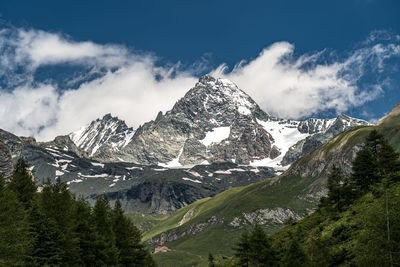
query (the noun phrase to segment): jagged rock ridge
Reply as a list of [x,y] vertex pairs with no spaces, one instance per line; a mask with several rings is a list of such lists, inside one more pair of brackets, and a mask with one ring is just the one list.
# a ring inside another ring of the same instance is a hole
[[[79,147],[84,149],[95,158],[101,161],[125,161],[140,164],[157,164],[167,167],[175,167],[225,161],[241,164],[246,164],[275,167],[276,168],[288,166],[302,155],[309,152],[339,133],[357,125],[368,125],[367,122],[341,115],[333,119],[321,119],[311,118],[303,121],[287,120],[273,117],[261,110],[255,101],[228,79],[217,79],[205,74],[198,83],[191,89],[176,103],[172,109],[164,114],[160,112],[155,120],[149,122],[138,128],[133,136],[133,130],[126,134],[129,138],[115,138],[119,133],[112,132],[108,134],[104,129],[110,129],[110,115],[106,115],[102,120],[93,121],[90,126],[70,135]],[[120,144],[123,139],[123,145],[111,145],[114,149],[107,149],[107,142],[101,140],[115,140]],[[126,133],[126,128],[125,122],[119,121],[122,131]]]
[[135,132],[134,130],[126,125],[124,121],[118,119],[118,117],[112,117],[111,114],[106,114],[102,119],[98,119],[85,126],[81,127],[78,131],[74,132],[69,135],[70,139],[80,148],[84,150],[92,157],[100,157],[104,154],[108,155],[108,157],[112,157],[112,153],[120,150],[126,146],[131,140]]

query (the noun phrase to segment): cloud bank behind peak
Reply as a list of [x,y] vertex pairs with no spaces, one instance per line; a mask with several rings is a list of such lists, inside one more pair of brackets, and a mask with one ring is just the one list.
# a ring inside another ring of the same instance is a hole
[[[122,45],[97,44],[89,41],[79,42],[61,34],[31,29],[7,28],[0,31],[0,80],[1,84],[0,97],[0,128],[22,135],[31,135],[41,140],[49,140],[60,134],[66,134],[107,113],[111,113],[125,120],[128,125],[135,127],[149,120],[154,119],[159,110],[166,111],[195,84],[200,73],[206,69],[214,76],[228,78],[253,97],[266,112],[285,118],[298,118],[314,115],[330,110],[340,113],[363,104],[383,95],[388,82],[386,78],[387,61],[399,59],[400,54],[399,37],[391,35],[382,42],[371,34],[363,45],[339,57],[333,52],[321,51],[295,56],[295,46],[287,42],[278,42],[267,47],[255,58],[249,61],[240,61],[231,71],[225,63],[214,69],[201,59],[190,67],[182,67],[180,63],[161,65],[156,57],[148,53],[138,53]],[[76,71],[71,74],[66,73],[64,78],[69,80],[68,87],[61,87],[59,80],[50,78],[42,79],[37,75],[42,70],[66,66],[79,68],[78,79]]]

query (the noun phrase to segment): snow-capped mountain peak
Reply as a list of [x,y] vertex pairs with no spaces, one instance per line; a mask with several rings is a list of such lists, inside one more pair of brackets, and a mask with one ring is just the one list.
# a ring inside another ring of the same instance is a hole
[[110,161],[125,161],[140,164],[157,164],[168,167],[176,167],[206,163],[228,161],[245,165],[249,164],[276,167],[288,166],[292,162],[311,149],[315,148],[340,132],[357,125],[366,125],[366,122],[342,115],[332,119],[320,119],[312,118],[302,121],[280,119],[272,116],[261,110],[255,101],[231,81],[224,79],[218,79],[206,74],[180,99],[176,102],[172,109],[164,114],[160,112],[155,120],[146,123],[140,127],[135,132],[122,121],[108,114],[101,119],[94,121],[89,125],[70,135],[75,144],[99,160]]
[[121,120],[116,117],[112,117],[111,114],[107,114],[103,116],[103,118],[94,120],[89,124],[80,128],[79,130],[74,132],[69,135],[72,141],[80,148],[88,152],[89,156],[93,156],[97,153],[104,152],[104,150],[118,151],[127,145],[131,140],[135,132],[132,128],[130,128]]

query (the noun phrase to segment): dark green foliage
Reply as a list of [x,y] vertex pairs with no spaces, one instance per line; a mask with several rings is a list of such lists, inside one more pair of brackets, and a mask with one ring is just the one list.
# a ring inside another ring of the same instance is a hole
[[276,253],[272,248],[270,242],[271,242],[261,226],[256,225],[249,234],[247,231],[243,233],[237,245],[235,256],[239,259],[239,266],[277,266]]
[[360,266],[390,266],[390,254],[391,252],[393,261],[396,265],[400,264],[400,191],[398,187],[396,188],[390,188],[366,211],[362,218],[362,226],[363,230],[360,233],[355,249],[355,262]]
[[54,265],[61,265],[63,261],[63,257],[65,254],[63,250],[62,235],[55,222],[55,221],[49,218],[42,214],[37,204],[34,204],[32,208],[29,213],[28,221],[30,225],[30,235],[32,239],[32,249],[31,254],[28,261],[29,265],[37,266]]
[[29,165],[23,158],[19,158],[14,168],[10,181],[7,185],[9,189],[13,191],[17,194],[18,198],[26,207],[30,206],[37,188],[33,179],[33,178],[28,169]]
[[116,242],[116,246],[119,251],[118,261],[120,265],[125,266],[153,266],[155,265],[149,253],[146,249],[144,245],[141,241],[142,237],[140,232],[127,217],[125,217],[119,200],[117,200],[114,207],[113,212],[113,230],[115,234]]
[[78,251],[83,266],[94,266],[96,262],[96,249],[95,245],[98,238],[98,235],[95,230],[94,226],[91,222],[91,209],[88,203],[81,199],[77,199],[75,207],[75,216],[74,230],[78,243],[79,250]]
[[379,172],[378,165],[376,159],[374,155],[369,148],[364,148],[358,152],[356,157],[353,163],[353,168],[352,179],[362,192],[366,192],[368,190],[369,186],[379,181]]
[[239,260],[240,265],[243,266],[249,266],[250,258],[250,251],[249,232],[246,230],[245,230],[240,237],[236,247],[235,250],[236,251],[235,255]]
[[28,226],[22,204],[18,200],[17,194],[5,187],[4,180],[1,174],[0,181],[0,266],[14,266],[23,265],[24,261],[29,254],[29,237]]
[[400,169],[399,154],[390,146],[386,140],[383,140],[380,147],[379,151],[377,155],[377,161],[380,175],[382,176],[395,172],[400,171]]
[[316,234],[312,234],[306,242],[306,247],[308,258],[308,260],[309,266],[318,267],[329,266],[330,258],[330,256],[328,248],[329,244],[326,242],[322,241],[320,236]]
[[299,243],[293,236],[292,237],[291,235],[289,244],[281,260],[281,262],[280,266],[285,266],[289,267],[294,266],[308,266],[307,259],[307,257]]
[[340,211],[344,203],[345,193],[344,187],[349,185],[346,183],[345,185],[345,178],[342,171],[334,165],[330,174],[328,177],[327,185],[328,193],[328,198],[330,202],[330,204],[332,204],[336,205],[337,209]]
[[377,155],[381,144],[384,140],[384,138],[382,134],[378,133],[379,132],[375,129],[373,130],[372,130],[366,138],[366,147],[368,147],[372,153],[373,155]]
[[113,211],[109,205],[108,200],[104,197],[100,198],[93,209],[82,199],[76,200],[68,190],[67,185],[58,179],[53,185],[49,180],[44,183],[41,193],[36,192],[36,187],[28,170],[28,165],[23,159],[19,159],[10,181],[7,185],[0,175],[0,266],[156,266],[148,250],[141,241],[141,233],[124,214],[118,200]]
[[98,237],[96,241],[96,245],[97,251],[96,258],[99,265],[116,265],[118,261],[118,251],[115,245],[115,234],[112,230],[112,226],[111,209],[107,198],[104,195],[97,200],[93,210],[93,218],[92,218],[95,229],[98,234]]
[[209,267],[215,267],[214,258],[214,256],[210,253],[209,252],[208,259],[208,263]]
[[52,184],[48,181],[44,183],[42,191],[39,197],[39,204],[41,208],[41,211],[48,220],[55,223],[56,227],[56,230],[59,234],[58,244],[63,252],[61,255],[63,263],[70,265],[79,264],[79,260],[78,239],[74,231],[74,206],[75,202],[72,195],[68,190],[66,184],[57,179],[56,183]]
[[360,188],[362,192],[366,192],[370,186],[382,180],[387,175],[395,172],[400,171],[399,155],[379,133],[374,129],[368,136],[366,140],[366,145],[362,150],[358,152],[353,164],[353,170],[352,179],[356,185]]

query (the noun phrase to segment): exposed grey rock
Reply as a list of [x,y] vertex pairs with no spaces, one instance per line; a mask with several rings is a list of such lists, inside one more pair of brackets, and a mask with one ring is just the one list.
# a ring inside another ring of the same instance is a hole
[[363,120],[352,118],[344,114],[339,116],[335,119],[309,119],[305,121],[300,122],[298,128],[300,132],[314,134],[304,139],[299,141],[294,145],[290,147],[288,151],[283,158],[282,162],[282,166],[286,166],[292,163],[303,155],[312,151],[319,146],[323,144],[340,133],[351,128],[358,126],[366,126],[370,124]]
[[282,163],[283,167],[289,165],[298,159],[303,155],[313,150],[322,144],[323,143],[319,141],[313,136],[308,136],[308,137],[299,141],[294,145],[290,147],[288,151],[283,158]]
[[0,173],[3,174],[5,179],[9,178],[13,170],[13,162],[12,157],[10,151],[6,145],[0,137]]
[[69,134],[70,139],[81,149],[87,152],[89,156],[102,160],[118,160],[113,156],[113,152],[119,151],[128,144],[133,136],[135,131],[127,126],[124,121],[118,119],[118,117],[112,117],[111,114],[106,114],[102,119],[98,119],[83,127],[77,131]]
[[210,218],[205,222],[192,225],[186,230],[181,232],[177,232],[176,230],[167,231],[157,236],[152,238],[147,241],[151,244],[154,244],[163,245],[164,243],[173,241],[181,238],[188,235],[194,235],[199,232],[203,231],[206,228],[212,225],[216,224],[220,224],[224,222],[224,218],[219,218],[215,216],[213,216]]

